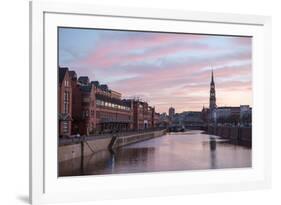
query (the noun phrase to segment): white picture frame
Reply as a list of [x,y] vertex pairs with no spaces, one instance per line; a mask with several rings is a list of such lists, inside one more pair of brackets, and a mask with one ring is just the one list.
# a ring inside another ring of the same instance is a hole
[[[67,202],[135,197],[155,196],[242,190],[269,188],[271,184],[271,55],[271,17],[248,15],[228,14],[152,9],[145,9],[110,7],[106,7],[88,4],[61,3],[35,1],[30,3],[30,120],[30,203],[35,204],[54,202]],[[61,26],[84,27],[94,27],[92,25],[109,28],[147,30],[234,35],[248,35],[253,36],[253,105],[254,109],[253,118],[253,155],[252,168],[240,169],[171,172],[105,176],[90,176],[57,178],[57,133],[56,122],[52,122],[56,114],[56,105],[57,73],[57,38],[56,27]]]

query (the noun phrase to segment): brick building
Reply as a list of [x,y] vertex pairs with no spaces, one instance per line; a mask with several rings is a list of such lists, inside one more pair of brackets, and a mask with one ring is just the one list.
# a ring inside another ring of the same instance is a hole
[[69,136],[71,133],[72,110],[72,90],[71,77],[68,68],[59,68],[58,98],[59,99],[58,106],[58,118],[59,136]]
[[150,106],[149,106],[147,102],[143,102],[138,100],[130,100],[132,101],[133,113],[133,128],[138,130],[141,129],[154,128],[155,126],[154,115],[155,117],[155,109]]
[[68,68],[59,68],[59,112],[60,136],[67,136],[80,134],[81,135],[88,135],[107,132],[112,132],[135,129],[143,129],[156,127],[156,119],[158,120],[157,124],[159,124],[159,115],[155,115],[155,109],[145,102],[129,99],[122,99],[122,95],[119,92],[109,89],[106,84],[101,84],[97,81],[92,81],[86,76],[80,76],[78,79],[75,71],[69,71]]

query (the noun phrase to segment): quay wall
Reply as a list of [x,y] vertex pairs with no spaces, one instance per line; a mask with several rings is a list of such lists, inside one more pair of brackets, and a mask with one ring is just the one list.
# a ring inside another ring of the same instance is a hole
[[239,144],[247,146],[251,146],[252,142],[252,128],[250,127],[236,127],[218,126],[216,127],[212,126],[208,126],[206,131],[207,131],[208,134],[216,135],[226,139],[228,139],[233,142],[239,143]]
[[165,131],[163,130],[159,131],[156,131],[147,133],[137,134],[132,135],[128,136],[118,137],[112,146],[112,148],[115,148],[138,142],[146,140],[157,137],[159,137],[165,134]]
[[65,145],[59,146],[58,152],[58,156],[59,162],[65,161],[76,158],[81,157],[82,153],[85,156],[92,154],[93,154],[93,150],[95,152],[103,151],[101,150],[107,149],[108,146],[111,140],[111,138],[102,138],[104,139],[99,139],[89,140],[84,142],[67,145]]
[[83,156],[87,156],[104,150],[108,150],[109,148],[113,149],[130,144],[135,143],[164,135],[166,131],[165,130],[161,130],[159,131],[154,131],[143,133],[138,133],[125,136],[119,136],[115,139],[112,138],[114,137],[98,138],[99,139],[86,140],[82,142],[78,142],[73,144],[68,144],[60,145],[58,149],[58,158],[59,162],[61,162],[69,160]]

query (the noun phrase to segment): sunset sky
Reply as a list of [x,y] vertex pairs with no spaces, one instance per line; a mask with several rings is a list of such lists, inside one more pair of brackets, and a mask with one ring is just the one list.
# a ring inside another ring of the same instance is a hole
[[250,37],[240,37],[205,35],[181,34],[103,30],[87,29],[81,29],[59,28],[59,65],[69,67],[70,70],[75,70],[78,76],[89,76],[90,80],[97,80],[103,84],[108,84],[109,88],[122,93],[122,98],[139,97],[155,107],[157,112],[168,112],[168,107],[173,106],[177,112],[188,111],[198,111],[202,109],[203,105],[207,107],[209,103],[209,87],[211,76],[211,71],[213,68],[216,87],[217,106],[238,106],[242,104],[252,105],[252,76],[251,71],[252,63],[251,59],[252,51],[252,42]]

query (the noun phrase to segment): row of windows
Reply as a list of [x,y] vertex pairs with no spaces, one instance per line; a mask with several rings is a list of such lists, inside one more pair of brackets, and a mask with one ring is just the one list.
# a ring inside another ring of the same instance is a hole
[[130,117],[132,116],[128,115],[113,113],[101,112],[97,111],[96,114],[97,118],[106,119],[124,120],[129,120],[132,118]]
[[[82,116],[85,117],[89,117],[89,110],[83,110],[82,112]],[[91,110],[90,113],[93,118],[94,116],[94,110]]]
[[118,109],[130,111],[130,107],[125,106],[116,104],[113,103],[100,100],[96,100],[96,105],[98,106],[102,106]]

